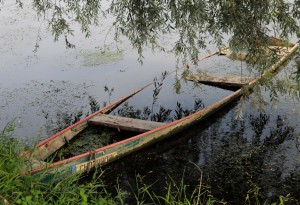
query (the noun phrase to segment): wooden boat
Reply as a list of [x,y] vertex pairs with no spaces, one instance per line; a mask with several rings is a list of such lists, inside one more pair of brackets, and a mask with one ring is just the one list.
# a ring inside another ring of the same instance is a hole
[[[147,87],[148,85],[122,98],[102,109],[85,118],[38,144],[35,149],[21,154],[27,161],[23,174],[37,174],[45,170],[51,176],[57,173],[61,175],[68,175],[74,173],[81,173],[89,170],[95,167],[105,165],[120,158],[143,148],[173,135],[197,123],[218,111],[228,104],[239,98],[243,93],[247,92],[262,79],[276,74],[287,60],[291,58],[298,48],[298,43],[288,45],[288,51],[281,57],[279,61],[272,66],[263,74],[259,77],[243,84],[241,84],[237,90],[219,101],[201,110],[183,118],[167,124],[134,119],[108,115],[111,111],[127,100]],[[67,143],[88,127],[91,124],[111,127],[120,130],[124,129],[141,132],[140,134],[106,146],[66,159],[52,163],[48,163],[43,161],[56,152]]]

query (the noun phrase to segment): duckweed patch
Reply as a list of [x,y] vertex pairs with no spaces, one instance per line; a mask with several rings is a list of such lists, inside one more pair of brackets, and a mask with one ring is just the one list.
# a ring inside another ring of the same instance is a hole
[[110,129],[94,127],[90,127],[81,134],[75,139],[71,141],[61,149],[60,149],[55,158],[55,162],[57,160],[65,159],[71,157],[102,147],[108,145],[113,142],[114,142],[114,136],[118,135],[118,131]]
[[87,67],[100,65],[114,63],[122,60],[124,55],[123,51],[104,51],[98,50],[100,51],[93,51],[84,53],[84,59],[83,66],[87,66]]
[[52,161],[57,161],[65,159],[79,155],[84,153],[90,151],[109,145],[127,138],[136,135],[137,133],[126,131],[120,131],[113,129],[101,127],[93,126],[91,126],[84,131],[59,150],[58,152],[48,159],[54,160]]

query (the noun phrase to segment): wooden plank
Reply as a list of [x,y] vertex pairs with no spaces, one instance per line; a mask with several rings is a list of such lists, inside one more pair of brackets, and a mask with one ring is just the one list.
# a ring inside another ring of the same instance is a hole
[[201,74],[190,74],[186,76],[186,78],[187,80],[192,81],[199,82],[204,84],[213,85],[224,87],[232,87],[239,88],[247,84],[253,80],[253,78],[246,77],[228,76],[217,76]]
[[120,129],[121,130],[133,131],[138,132],[144,132],[149,131],[158,127],[159,127],[166,124],[164,123],[156,122],[143,120],[130,118],[104,114],[100,114],[95,116],[89,120],[88,121],[89,124],[102,126]]
[[26,158],[25,156],[25,161],[23,162],[27,165],[25,166],[32,168],[30,169],[35,169],[41,167],[47,167],[48,164],[49,166],[49,164],[43,161],[41,161],[29,156],[27,156]]
[[293,47],[295,44],[279,38],[275,37],[272,37],[272,36],[268,38],[268,43],[266,43],[270,46],[274,46],[287,47]]
[[29,150],[25,152],[21,155],[24,156],[29,154],[33,155],[31,157],[35,158],[38,160],[43,160],[50,156],[50,155],[54,153],[65,144],[72,139],[78,134],[88,127],[88,125],[87,120],[100,113],[109,113],[117,107],[122,103],[133,96],[146,88],[152,84],[153,83],[151,83],[137,90],[107,106],[92,114],[76,123],[54,135],[41,142],[37,145],[37,149],[32,153],[31,154]]

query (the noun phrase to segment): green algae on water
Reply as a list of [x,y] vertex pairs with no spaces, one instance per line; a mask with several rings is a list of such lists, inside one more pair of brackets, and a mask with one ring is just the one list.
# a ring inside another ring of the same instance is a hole
[[106,64],[114,63],[119,61],[122,60],[124,55],[123,51],[109,51],[111,50],[104,51],[98,50],[100,51],[93,51],[84,53],[84,59],[83,66],[94,66]]
[[90,127],[80,134],[79,137],[68,143],[66,146],[59,150],[55,159],[53,160],[55,161],[71,157],[76,156],[83,153],[103,147],[110,144],[113,140],[114,135],[119,132],[117,130],[105,129],[107,128]]

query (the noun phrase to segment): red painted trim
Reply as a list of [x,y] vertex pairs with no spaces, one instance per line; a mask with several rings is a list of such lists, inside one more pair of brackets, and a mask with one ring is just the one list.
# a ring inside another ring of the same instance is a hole
[[[52,140],[63,134],[69,130],[85,122],[96,115],[102,113],[106,113],[108,112],[116,105],[123,102],[144,89],[152,84],[152,83],[145,86],[144,86],[138,90],[137,90],[126,96],[105,107],[98,111],[88,116],[74,124],[66,128],[50,137],[44,140],[37,145],[37,149],[38,148],[46,144]],[[30,151],[26,151],[20,156],[24,156],[28,154],[29,154]]]
[[[65,163],[74,161],[76,160],[104,150],[110,148],[114,147],[118,145],[123,144],[136,139],[141,138],[145,136],[169,127],[173,125],[178,124],[181,122],[193,117],[206,110],[211,108],[223,101],[226,102],[226,101],[230,102],[230,98],[235,96],[236,95],[240,95],[242,89],[239,89],[224,98],[205,108],[193,114],[180,119],[162,126],[149,131],[130,138],[126,139],[104,147],[88,152],[79,155],[51,164],[48,168],[54,167]],[[84,121],[99,113],[104,109],[105,109],[110,106],[107,106],[107,107],[87,117],[62,131],[42,142],[38,145],[40,146],[46,143],[52,139],[60,135],[66,131],[70,129]],[[28,172],[28,174],[37,172],[47,168],[39,168]],[[251,85],[257,82],[257,80],[263,77],[260,77],[253,80],[248,84]],[[146,87],[152,84],[152,83],[137,91],[134,93],[127,96],[128,97],[135,94],[135,93],[140,91]],[[124,99],[127,97],[123,98]]]
[[[91,154],[99,152],[116,146],[122,144],[126,143],[133,140],[140,138],[144,138],[143,137],[153,133],[156,132],[161,131],[159,130],[165,129],[171,126],[179,123],[195,116],[202,112],[205,112],[205,110],[209,109],[222,101],[224,101],[233,96],[236,95],[237,92],[241,92],[241,89],[238,90],[232,93],[224,98],[209,106],[193,114],[167,124],[149,131],[132,137],[103,147],[87,152],[84,153],[70,158],[53,163],[49,166],[47,167],[50,168],[60,165],[77,160],[78,159],[91,155]],[[47,168],[39,168],[28,172],[30,173],[34,173],[42,170]]]

